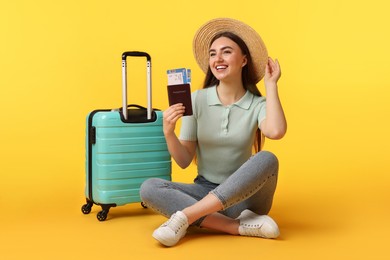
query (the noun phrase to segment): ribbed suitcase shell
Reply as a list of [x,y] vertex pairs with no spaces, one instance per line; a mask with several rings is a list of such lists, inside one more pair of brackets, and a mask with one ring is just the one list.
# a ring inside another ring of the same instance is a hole
[[[170,180],[171,176],[171,164],[170,157],[162,130],[162,115],[160,111],[156,111],[157,121],[150,123],[123,123],[120,118],[119,112],[102,112],[92,113],[92,125],[95,129],[95,143],[91,147],[91,170],[87,164],[87,182],[92,184],[92,198],[89,198],[98,204],[116,204],[117,206],[127,204],[133,202],[140,202],[139,192],[139,188],[143,181],[151,177],[157,177]],[[87,184],[86,191],[86,197],[90,196],[89,188]],[[89,176],[92,180],[88,180]]]
[[90,113],[87,118],[86,148],[86,184],[85,193],[87,200],[102,206],[105,211],[99,220],[104,220],[108,212],[110,207],[123,205],[134,202],[141,202],[139,194],[139,189],[144,180],[153,177],[162,178],[167,180],[171,180],[171,160],[162,130],[162,111],[154,111],[156,120],[154,122],[138,123],[123,123],[118,111],[101,111],[97,110]]

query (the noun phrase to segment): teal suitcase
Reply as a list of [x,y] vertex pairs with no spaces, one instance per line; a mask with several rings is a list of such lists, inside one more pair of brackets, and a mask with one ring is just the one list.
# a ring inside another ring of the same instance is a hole
[[[140,186],[146,179],[154,177],[171,180],[171,159],[163,133],[162,124],[162,112],[151,107],[151,60],[150,55],[144,52],[123,52],[122,57],[122,77],[123,107],[115,110],[105,109],[92,111],[87,117],[86,128],[86,184],[85,189],[86,203],[82,207],[83,214],[89,214],[94,204],[101,206],[102,210],[97,213],[97,217],[100,222],[106,220],[110,208],[136,202],[142,202],[139,193]],[[126,60],[127,56],[140,57],[147,57],[147,88],[148,104],[147,108],[137,105],[127,105],[127,69]]]

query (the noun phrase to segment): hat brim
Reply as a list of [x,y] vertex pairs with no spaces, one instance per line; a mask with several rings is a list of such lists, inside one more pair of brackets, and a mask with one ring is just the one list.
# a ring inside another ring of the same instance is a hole
[[260,36],[253,28],[242,22],[231,18],[218,18],[209,21],[200,27],[196,33],[193,40],[193,52],[196,60],[201,69],[202,69],[206,74],[209,66],[209,48],[212,40],[218,33],[225,32],[230,32],[240,37],[246,44],[249,50],[253,63],[256,75],[257,76],[256,83],[260,81],[264,77],[265,69],[268,59],[268,53],[265,44]]

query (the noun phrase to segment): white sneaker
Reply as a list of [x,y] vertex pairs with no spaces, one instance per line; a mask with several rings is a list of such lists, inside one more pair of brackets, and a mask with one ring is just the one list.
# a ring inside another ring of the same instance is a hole
[[266,215],[259,215],[247,209],[240,214],[240,216],[236,219],[240,220],[239,234],[243,236],[252,236],[266,238],[276,238],[280,235],[279,229],[275,221],[270,217]]
[[187,228],[188,228],[188,220],[186,216],[183,212],[179,211],[178,211],[172,215],[168,221],[167,221],[154,231],[152,236],[162,244],[166,246],[172,246],[176,244],[181,238],[185,236]]

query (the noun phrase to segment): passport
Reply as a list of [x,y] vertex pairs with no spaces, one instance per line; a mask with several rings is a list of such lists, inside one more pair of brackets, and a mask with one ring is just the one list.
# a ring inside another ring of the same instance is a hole
[[185,116],[189,116],[193,114],[192,108],[191,93],[190,84],[180,84],[176,85],[168,85],[167,88],[168,92],[169,106],[171,106],[178,103],[182,103],[185,107],[184,117]]

